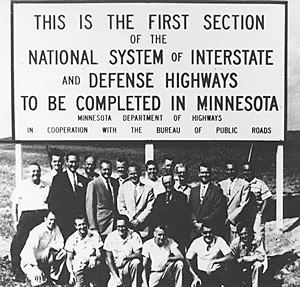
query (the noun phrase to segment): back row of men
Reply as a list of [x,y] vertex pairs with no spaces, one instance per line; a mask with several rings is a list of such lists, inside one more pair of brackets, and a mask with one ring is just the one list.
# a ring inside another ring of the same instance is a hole
[[12,242],[11,251],[13,270],[17,276],[21,273],[20,266],[20,255],[30,231],[37,225],[42,222],[48,209],[52,212],[65,240],[75,231],[74,220],[79,213],[87,217],[90,230],[96,231],[103,240],[116,229],[117,219],[120,213],[127,216],[130,229],[138,233],[144,242],[151,237],[155,226],[162,225],[168,226],[168,235],[178,243],[180,251],[184,254],[187,248],[194,239],[199,237],[203,228],[203,223],[214,228],[214,234],[224,238],[230,244],[237,236],[237,227],[240,222],[247,226],[254,227],[255,235],[261,243],[264,239],[264,218],[263,213],[266,205],[267,199],[271,197],[271,193],[265,184],[254,176],[253,170],[249,162],[243,165],[243,178],[239,178],[233,163],[226,163],[227,179],[221,181],[217,184],[211,183],[211,168],[206,164],[200,164],[198,173],[200,184],[191,187],[188,183],[187,167],[182,163],[175,164],[175,180],[173,175],[174,165],[172,160],[166,159],[164,163],[164,173],[162,177],[158,178],[158,167],[155,161],[147,161],[145,168],[145,177],[141,177],[141,168],[135,164],[129,164],[124,160],[118,161],[116,166],[120,176],[116,178],[112,178],[112,165],[110,161],[102,160],[99,165],[100,175],[95,172],[95,159],[92,155],[85,158],[85,175],[80,175],[77,171],[79,164],[79,156],[75,153],[69,153],[66,157],[66,170],[63,172],[63,157],[59,154],[50,154],[52,170],[41,179],[41,173],[40,166],[36,163],[30,165],[30,178],[26,180],[16,189],[11,198],[13,205],[13,214],[17,227],[17,231]]

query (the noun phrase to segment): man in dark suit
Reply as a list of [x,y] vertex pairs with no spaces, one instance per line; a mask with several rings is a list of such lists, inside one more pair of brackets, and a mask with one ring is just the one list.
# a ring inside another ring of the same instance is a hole
[[174,189],[174,180],[173,175],[169,174],[162,176],[162,183],[165,189],[165,192],[158,195],[154,203],[152,214],[152,223],[154,227],[160,224],[166,225],[168,228],[168,235],[173,239],[179,244],[179,249],[183,252],[185,247],[188,242],[190,229],[190,223],[187,202],[187,197],[182,193]]
[[89,224],[91,229],[97,230],[104,240],[109,233],[115,228],[116,220],[118,214],[117,207],[117,197],[119,185],[118,180],[111,177],[112,171],[112,165],[110,161],[106,160],[102,160],[100,163],[100,176],[93,180],[89,182],[87,189],[86,198],[86,211]]
[[74,152],[69,152],[66,157],[66,163],[67,169],[63,172],[56,175],[53,179],[49,194],[47,201],[50,210],[56,215],[57,223],[65,239],[75,231],[74,226],[74,219],[77,214],[81,214],[85,215],[85,203],[86,189],[88,181],[85,177],[76,172],[79,165],[79,155]]
[[224,236],[225,232],[225,220],[227,216],[226,205],[226,199],[223,194],[222,190],[218,186],[211,182],[211,168],[206,164],[200,164],[199,171],[198,175],[200,180],[200,185],[192,188],[189,202],[193,227],[192,234],[192,239],[193,239],[201,235],[201,229],[204,221],[209,223],[212,226],[214,226],[215,233],[219,236]]

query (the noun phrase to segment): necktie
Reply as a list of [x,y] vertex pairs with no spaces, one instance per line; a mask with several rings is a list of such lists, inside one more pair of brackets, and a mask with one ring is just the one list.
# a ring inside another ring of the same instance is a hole
[[202,204],[205,194],[205,186],[203,185],[201,185],[200,194],[200,200],[201,204]]
[[109,179],[106,179],[107,186],[108,192],[110,196],[113,203],[114,203],[114,199],[112,190],[110,184]]
[[77,184],[76,181],[76,177],[75,173],[72,173],[73,177],[73,191],[76,192],[76,188]]
[[137,201],[137,187],[135,184],[134,189],[134,200],[136,204]]

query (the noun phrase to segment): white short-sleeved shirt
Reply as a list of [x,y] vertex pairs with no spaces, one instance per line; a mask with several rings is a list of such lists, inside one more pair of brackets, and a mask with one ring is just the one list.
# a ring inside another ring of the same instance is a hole
[[32,182],[31,179],[26,179],[19,185],[11,195],[10,200],[14,203],[18,205],[18,209],[20,213],[23,211],[41,210],[48,209],[48,205],[46,202],[49,192],[49,185],[42,181],[37,185]]
[[250,191],[254,193],[255,194],[258,206],[259,211],[261,207],[263,201],[273,196],[267,185],[261,180],[255,177],[250,183]]
[[124,258],[134,253],[140,249],[142,248],[142,242],[141,238],[138,233],[129,230],[126,238],[125,239],[121,238],[117,230],[115,230],[108,235],[104,243],[104,250],[110,252],[112,252],[116,267],[118,268],[122,263]]
[[167,238],[164,245],[160,247],[155,243],[154,238],[152,238],[144,243],[142,253],[143,256],[147,258],[151,259],[151,271],[163,271],[164,269],[165,264],[166,264],[171,253],[178,253],[178,245],[173,239],[169,238]]
[[88,234],[83,238],[79,235],[77,231],[75,231],[67,240],[64,248],[67,252],[71,252],[73,255],[73,259],[72,263],[74,272],[78,271],[82,268],[81,266],[88,262],[90,257],[91,256],[96,255],[96,250],[99,250],[103,245],[103,243],[100,236],[99,236],[98,232],[94,231],[88,231]]
[[214,241],[210,246],[208,249],[208,245],[204,240],[203,236],[195,239],[190,246],[187,252],[186,257],[186,258],[190,260],[195,256],[197,256],[197,266],[198,270],[207,271],[205,272],[209,271],[209,266],[212,260],[215,259],[219,258],[230,253],[231,251],[230,247],[227,244],[223,238],[216,236]]

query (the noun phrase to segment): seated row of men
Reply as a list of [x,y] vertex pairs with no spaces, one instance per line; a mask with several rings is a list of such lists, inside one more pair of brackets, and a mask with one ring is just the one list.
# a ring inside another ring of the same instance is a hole
[[237,223],[244,221],[249,227],[259,219],[259,229],[256,229],[256,236],[263,237],[262,216],[265,205],[266,199],[270,197],[270,192],[263,182],[254,177],[250,164],[244,165],[244,172],[246,180],[237,177],[233,164],[227,163],[228,180],[220,181],[218,185],[211,182],[211,168],[205,164],[200,164],[199,173],[200,184],[194,187],[189,186],[187,179],[186,166],[180,162],[176,166],[177,181],[174,181],[172,160],[165,160],[165,175],[158,177],[158,168],[155,161],[147,161],[146,166],[146,176],[141,178],[141,169],[135,164],[126,165],[126,161],[120,163],[116,170],[125,171],[119,179],[112,178],[112,164],[106,160],[102,160],[99,167],[100,175],[95,173],[95,158],[91,156],[86,157],[86,163],[85,176],[78,173],[79,159],[77,153],[69,153],[66,158],[66,171],[62,170],[63,161],[59,154],[52,154],[50,158],[53,168],[51,172],[41,178],[40,166],[36,163],[30,165],[30,178],[24,181],[20,187],[16,189],[11,198],[13,203],[14,217],[18,225],[11,247],[13,270],[17,275],[21,274],[20,265],[20,253],[31,229],[42,221],[48,208],[55,214],[57,223],[65,240],[74,232],[73,222],[76,214],[83,214],[87,216],[90,229],[98,232],[103,241],[116,227],[118,214],[124,214],[129,218],[130,228],[139,233],[144,243],[151,236],[153,228],[159,224],[168,225],[169,235],[179,244],[179,248],[183,254],[191,241],[201,235],[203,222],[207,222],[214,227],[216,234],[223,237],[229,244],[236,236]]
[[[98,270],[106,263],[110,272],[110,278],[107,286],[127,286],[138,287],[143,286],[147,287],[162,286],[171,286],[178,287],[189,286],[197,283],[201,286],[242,286],[243,282],[252,282],[252,286],[259,286],[262,273],[267,266],[265,251],[261,242],[253,241],[253,234],[249,226],[238,224],[238,237],[228,246],[224,239],[215,235],[212,228],[204,222],[202,229],[202,236],[195,239],[188,249],[186,255],[181,252],[177,243],[172,238],[168,237],[167,228],[161,224],[154,227],[153,237],[143,243],[138,233],[130,229],[128,217],[121,214],[117,219],[117,229],[108,235],[103,243],[99,234],[88,229],[86,218],[78,215],[75,219],[75,232],[68,237],[65,243],[59,228],[56,224],[54,214],[49,212],[42,223],[32,230],[21,253],[21,266],[33,286],[40,286],[46,283],[68,283],[77,287],[90,286],[105,286]],[[65,265],[68,272],[63,274]]]

